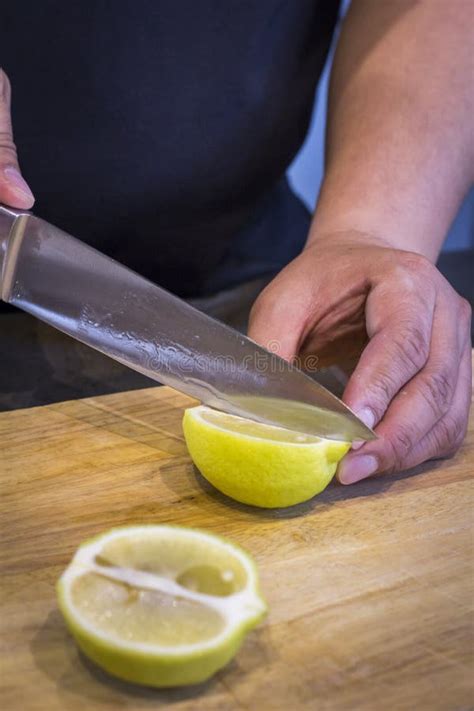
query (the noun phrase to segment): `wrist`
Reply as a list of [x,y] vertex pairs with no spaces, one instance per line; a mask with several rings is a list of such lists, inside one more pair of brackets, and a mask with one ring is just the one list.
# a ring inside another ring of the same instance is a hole
[[334,247],[338,248],[343,247],[348,250],[355,249],[362,247],[376,247],[390,249],[396,249],[395,246],[385,239],[377,235],[361,230],[353,228],[344,228],[340,225],[336,229],[328,224],[326,229],[321,229],[313,224],[310,229],[307,241],[304,250],[315,248],[319,250]]
[[309,233],[307,247],[330,234],[332,239],[345,241],[349,239],[359,243],[371,243],[390,248],[418,253],[435,264],[445,236],[445,230],[440,230],[440,218],[435,227],[436,217],[440,217],[435,206],[427,205],[414,194],[406,193],[399,195],[396,190],[386,187],[379,189],[370,181],[364,180],[363,174],[349,171],[327,175],[323,183]]

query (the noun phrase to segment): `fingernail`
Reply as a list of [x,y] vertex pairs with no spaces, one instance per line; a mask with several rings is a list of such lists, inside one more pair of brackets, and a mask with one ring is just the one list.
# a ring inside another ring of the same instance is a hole
[[20,193],[28,198],[33,199],[34,197],[28,185],[17,169],[13,167],[8,167],[3,170],[8,182],[13,186],[15,191]]
[[[373,428],[375,421],[375,416],[372,410],[368,407],[364,407],[359,410],[355,409],[354,412],[369,428]],[[355,451],[361,448],[365,442],[365,440],[357,440],[352,443],[351,448]]]
[[375,414],[369,407],[364,407],[359,410],[355,409],[354,412],[369,428],[373,428],[375,421]]
[[376,472],[378,468],[378,462],[375,456],[369,455],[360,455],[358,456],[349,457],[341,462],[337,475],[340,482],[344,484],[351,484],[368,477]]

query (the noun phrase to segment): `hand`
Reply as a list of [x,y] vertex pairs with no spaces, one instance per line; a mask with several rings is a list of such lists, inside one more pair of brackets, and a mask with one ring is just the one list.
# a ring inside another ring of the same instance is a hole
[[388,243],[364,234],[354,232],[330,234],[319,238],[278,274],[257,299],[250,316],[249,335],[262,345],[278,344],[280,355],[288,359],[299,354],[317,353],[329,342],[345,334],[355,338],[365,328],[369,340],[347,385],[343,399],[368,425],[375,428],[378,439],[353,448],[340,465],[338,477],[341,482],[348,484],[378,473],[404,470],[429,459],[451,456],[459,447],[466,433],[471,393],[470,307],[427,259],[415,253],[393,249]]
[[16,149],[13,138],[10,110],[11,92],[10,85],[7,75],[0,68],[0,202],[12,207],[23,209],[30,209],[34,203],[34,197],[29,187],[20,173],[17,157]]

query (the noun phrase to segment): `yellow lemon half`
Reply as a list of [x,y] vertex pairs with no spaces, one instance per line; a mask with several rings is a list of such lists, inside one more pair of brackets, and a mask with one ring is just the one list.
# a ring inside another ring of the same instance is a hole
[[325,439],[274,426],[259,423],[202,406],[186,409],[183,421],[183,429],[186,442],[191,458],[203,476],[221,492],[240,502],[266,508],[287,507],[307,500],[324,490],[333,477],[338,463],[350,448],[350,443]]
[[117,527],[82,544],[58,582],[57,589],[59,605],[68,627],[84,654],[109,673],[127,681],[158,687],[186,685],[204,681],[232,659],[247,633],[266,613],[266,605],[259,591],[256,567],[250,556],[239,547],[221,538],[199,530],[163,525]]

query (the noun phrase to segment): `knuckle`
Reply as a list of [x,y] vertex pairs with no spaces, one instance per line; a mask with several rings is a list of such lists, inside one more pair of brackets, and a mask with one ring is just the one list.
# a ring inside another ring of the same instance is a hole
[[392,267],[392,281],[396,284],[397,294],[399,294],[401,303],[406,302],[407,299],[413,303],[414,297],[423,305],[431,307],[435,300],[436,296],[436,285],[438,280],[441,275],[434,265],[424,256],[413,252],[399,251],[397,260]]
[[418,275],[415,269],[408,265],[405,258],[392,267],[392,277],[396,282],[397,286],[402,288],[404,294],[408,293],[409,294],[416,291],[418,287]]
[[16,160],[17,154],[16,147],[12,139],[11,133],[6,131],[0,131],[0,153],[9,155]]
[[384,470],[388,473],[401,470],[408,454],[414,446],[413,434],[407,425],[400,425],[397,429],[386,441],[387,449],[384,458]]
[[464,439],[468,425],[464,419],[457,417],[445,417],[440,420],[434,430],[433,435],[435,440],[436,452],[437,456],[449,457],[454,455],[460,447]]
[[392,345],[391,370],[384,368],[374,375],[370,384],[370,401],[378,420],[382,417],[390,402],[402,386],[422,369],[426,362],[429,354],[429,342],[422,327],[411,321],[407,321],[400,330]]
[[379,373],[377,377],[374,377],[370,384],[370,393],[369,397],[370,401],[370,405],[374,412],[378,420],[382,417],[390,402],[398,390],[398,384],[393,376],[387,372],[383,373]]
[[423,327],[417,321],[407,321],[403,326],[399,335],[394,342],[394,346],[396,350],[396,354],[402,366],[408,369],[413,374],[419,371],[427,361],[429,353],[429,340]]
[[418,392],[423,398],[432,411],[434,416],[438,417],[445,414],[454,396],[455,385],[452,373],[447,368],[418,377],[417,388]]
[[4,99],[7,100],[10,93],[10,87],[11,89],[10,82],[8,76],[4,70],[0,68],[0,99]]
[[428,258],[416,252],[407,252],[409,251],[403,253],[403,255],[401,263],[407,270],[418,277],[420,274],[432,273],[436,269]]
[[0,138],[0,169],[7,167],[11,165],[15,166],[18,162],[17,151],[15,146],[12,142],[8,143]]

